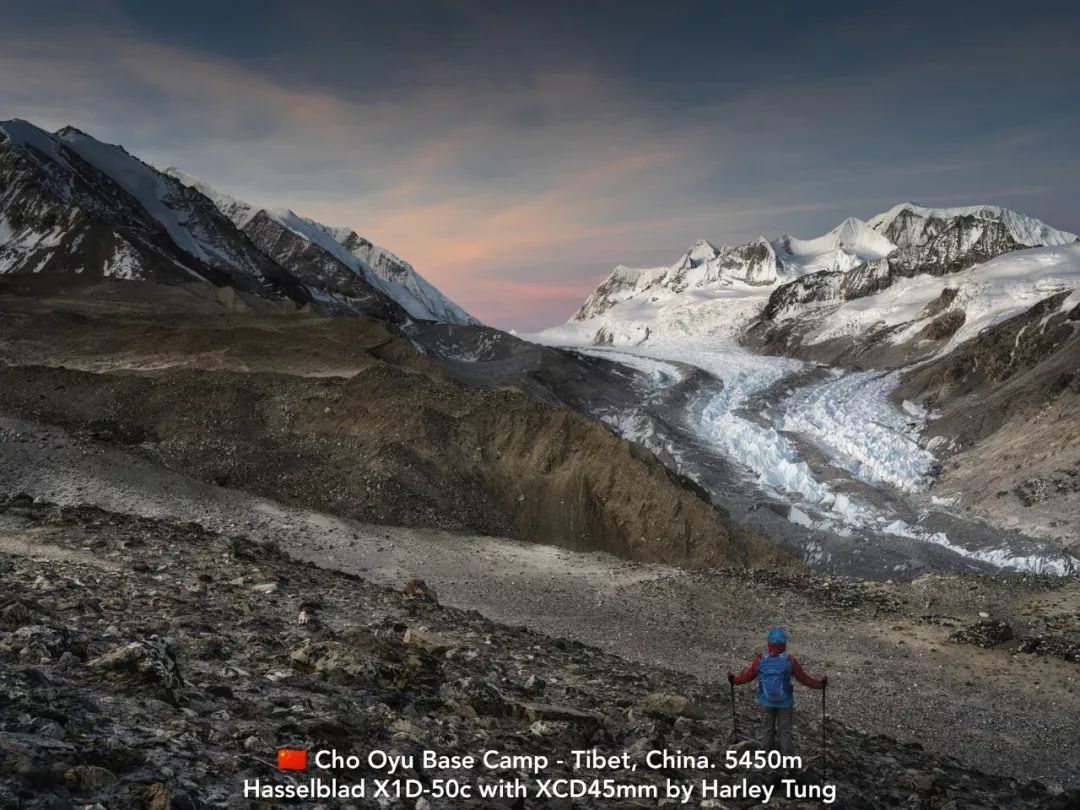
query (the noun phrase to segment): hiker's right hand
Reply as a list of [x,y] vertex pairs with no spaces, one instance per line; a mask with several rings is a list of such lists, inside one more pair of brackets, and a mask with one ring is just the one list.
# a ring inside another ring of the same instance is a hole
[[734,685],[735,679],[735,674],[728,672],[727,677],[729,684]]
[[827,687],[829,678],[826,676],[821,679],[821,684],[822,688],[823,688]]

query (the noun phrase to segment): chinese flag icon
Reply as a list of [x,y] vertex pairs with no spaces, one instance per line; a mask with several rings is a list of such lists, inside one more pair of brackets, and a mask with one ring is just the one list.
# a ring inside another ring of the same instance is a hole
[[307,751],[303,750],[282,748],[277,750],[277,765],[280,770],[305,770],[307,767]]

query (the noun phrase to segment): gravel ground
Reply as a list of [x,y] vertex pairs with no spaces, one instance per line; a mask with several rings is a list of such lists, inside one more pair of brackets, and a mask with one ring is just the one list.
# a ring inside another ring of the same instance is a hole
[[[1056,658],[1013,654],[1012,644],[988,650],[947,642],[955,627],[978,620],[980,611],[1017,623],[1063,626],[1073,632],[1080,623],[1080,583],[1031,577],[931,575],[909,583],[870,585],[844,579],[786,578],[760,573],[696,572],[628,562],[600,554],[581,554],[508,540],[361,524],[321,513],[289,509],[269,500],[197,482],[112,447],[79,441],[56,429],[6,419],[0,420],[0,493],[23,492],[62,504],[90,503],[111,510],[194,521],[210,529],[237,532],[276,542],[291,555],[397,587],[412,576],[426,579],[446,605],[476,610],[493,619],[588,643],[631,660],[674,668],[704,679],[716,678],[718,700],[724,671],[743,666],[760,647],[765,629],[777,622],[791,629],[793,651],[813,675],[830,674],[829,713],[864,732],[885,734],[955,756],[983,770],[1080,785],[1080,766],[1075,755],[1076,717],[1080,715],[1080,666]],[[805,696],[800,723],[804,736],[818,696]],[[952,617],[935,623],[922,620],[926,613]],[[748,706],[752,697],[747,689],[738,698]]]
[[[366,779],[368,792],[332,804],[347,810],[479,810],[493,807],[552,808],[760,807],[773,801],[790,810],[811,810],[834,799],[843,808],[930,807],[952,810],[1074,807],[1080,792],[965,768],[960,762],[881,735],[865,736],[829,718],[827,764],[807,750],[782,773],[726,759],[755,748],[755,711],[744,704],[735,730],[726,702],[710,700],[709,686],[670,668],[646,667],[588,646],[492,622],[477,613],[440,605],[427,587],[415,580],[396,590],[292,559],[272,544],[204,530],[194,523],[132,517],[91,507],[60,507],[22,495],[0,501],[0,584],[0,807],[27,810],[139,807],[149,810],[280,806],[245,791],[333,778],[352,785]],[[303,775],[275,768],[274,751],[280,747],[355,756],[355,765],[310,755]],[[592,787],[571,800],[542,792],[540,782],[571,779]],[[424,798],[379,795],[372,780],[395,779],[424,790]],[[526,791],[509,801],[483,797],[479,789],[515,779]],[[704,797],[704,783],[732,791],[720,802]],[[379,750],[394,756],[394,770],[366,755]],[[679,802],[663,798],[667,784],[681,785]],[[573,750],[595,755],[576,762]]]

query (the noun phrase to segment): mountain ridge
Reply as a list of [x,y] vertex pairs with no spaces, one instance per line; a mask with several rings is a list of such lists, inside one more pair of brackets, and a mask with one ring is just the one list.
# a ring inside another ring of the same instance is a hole
[[[655,335],[668,315],[692,332],[725,313],[746,325],[761,315],[767,320],[797,315],[807,307],[852,300],[880,293],[902,279],[927,274],[946,276],[972,268],[1004,254],[1032,248],[1065,248],[1080,241],[1078,236],[1001,206],[981,205],[952,208],[930,208],[903,202],[865,221],[851,216],[818,238],[802,239],[786,233],[774,241],[761,236],[741,245],[717,245],[700,239],[670,267],[636,268],[619,265],[596,287],[566,324],[579,333],[596,318],[595,342],[618,342],[619,326],[625,326],[622,342],[633,343],[642,339],[645,324],[655,322],[649,333]],[[610,312],[620,306],[622,313]]]
[[341,314],[364,314],[399,322],[412,318],[473,325],[479,322],[451,301],[404,261],[348,229],[333,229],[295,215],[274,214],[223,194],[181,172],[167,173],[142,161],[121,146],[100,142],[72,125],[50,133],[18,118],[0,123],[0,273],[71,274],[168,283],[208,283]]
[[[261,207],[234,197],[217,189],[201,179],[172,166],[161,168],[162,172],[203,193],[241,230],[253,236],[248,227],[261,214],[327,252],[374,287],[395,300],[413,317],[463,325],[476,325],[480,322],[445,296],[418,273],[411,265],[388,250],[366,239],[347,226],[340,227],[330,226],[301,215],[288,208]],[[255,235],[257,245],[261,240]]]

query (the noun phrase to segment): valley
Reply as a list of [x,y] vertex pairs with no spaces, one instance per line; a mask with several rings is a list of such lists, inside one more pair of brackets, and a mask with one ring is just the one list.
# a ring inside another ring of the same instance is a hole
[[[754,745],[730,733],[722,679],[760,650],[764,628],[784,624],[809,670],[829,673],[835,780],[853,795],[883,778],[890,804],[978,802],[990,807],[1068,805],[1080,780],[1072,747],[1078,703],[1080,529],[1080,243],[1075,235],[996,205],[941,209],[904,203],[865,221],[852,217],[818,238],[762,237],[738,246],[698,242],[670,267],[614,269],[566,324],[521,336],[483,325],[398,257],[348,228],[333,228],[291,210],[249,204],[175,168],[160,169],[70,126],[51,133],[19,120],[0,123],[0,555],[10,596],[0,605],[0,741],[22,770],[0,778],[0,799],[102,795],[123,806],[148,782],[227,804],[229,785],[212,772],[273,774],[259,758],[276,743],[309,747],[361,737],[462,758],[487,743],[542,757],[569,745],[647,751],[673,743],[720,753]],[[212,755],[156,731],[143,758],[129,742],[144,724],[181,728]],[[115,659],[134,654],[155,658],[153,683],[110,672]],[[160,775],[156,759],[182,751],[190,769],[183,781]],[[808,748],[823,728],[812,711],[799,712],[798,734]],[[96,701],[122,705],[115,729],[94,726]],[[70,708],[49,715],[37,687]],[[741,692],[735,717],[746,724],[752,697]],[[46,750],[62,751],[63,772],[43,763]],[[329,709],[330,700],[346,701],[352,720]]]
[[[692,572],[661,564],[636,563],[600,552],[584,553],[503,538],[364,523],[201,482],[162,467],[127,450],[32,423],[1,420],[0,486],[36,497],[47,514],[50,503],[72,507],[93,502],[109,512],[192,526],[272,544],[289,556],[395,590],[414,578],[422,578],[445,606],[474,611],[499,623],[590,645],[608,654],[689,677],[710,713],[722,709],[723,673],[750,659],[760,645],[758,629],[782,620],[790,626],[807,667],[827,670],[834,685],[830,715],[854,730],[918,744],[939,755],[964,751],[963,760],[980,769],[1068,785],[1080,778],[1071,751],[1073,717],[1080,708],[1076,663],[1046,655],[1017,655],[1015,642],[992,650],[949,642],[949,636],[989,612],[1021,633],[1068,633],[1070,617],[1080,605],[1077,579],[1027,575],[926,574],[909,583],[865,583],[852,579],[723,568]],[[23,545],[10,544],[2,550],[38,557],[50,553],[29,536]],[[810,708],[797,727],[808,748],[815,734]],[[955,691],[958,676],[971,682],[962,695]],[[741,710],[750,707],[750,695],[738,696]],[[1010,732],[1003,740],[992,731],[1003,726]],[[725,736],[730,729],[719,723],[714,733]],[[877,675],[865,677],[867,660]]]
[[[1077,571],[1080,504],[1069,483],[1077,475],[1079,406],[1073,392],[1079,331],[1080,243],[1076,237],[1014,212],[990,206],[930,210],[907,202],[865,222],[852,217],[816,240],[762,238],[738,248],[699,242],[671,267],[635,269],[618,266],[567,323],[527,338],[614,360],[650,373],[658,391],[690,377],[677,366],[701,369],[717,381],[684,396],[683,436],[674,442],[642,413],[649,404],[596,413],[621,433],[650,446],[732,508],[740,521],[773,538],[795,538],[797,556],[815,566],[875,577],[904,576],[928,568],[1006,568],[1070,574]],[[1037,433],[1045,438],[1037,475],[1028,470],[1020,446]],[[763,505],[800,527],[794,535],[770,516],[751,515]],[[709,454],[735,470],[721,477]],[[704,443],[706,456],[686,452],[694,443]],[[996,479],[991,494],[979,476]]]

